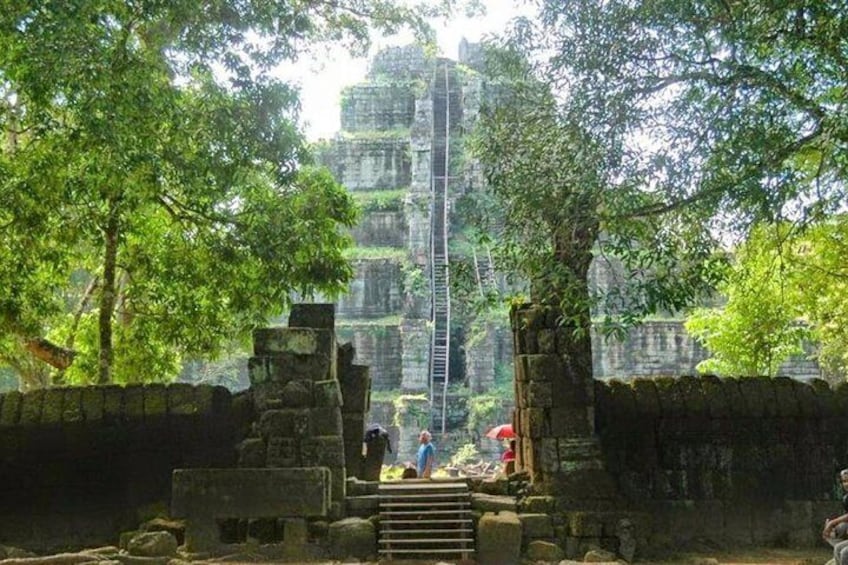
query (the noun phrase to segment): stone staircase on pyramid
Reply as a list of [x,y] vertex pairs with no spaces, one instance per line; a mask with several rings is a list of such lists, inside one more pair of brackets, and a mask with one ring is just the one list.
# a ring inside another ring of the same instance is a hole
[[411,479],[398,482],[381,483],[379,489],[380,526],[379,531],[379,554],[382,559],[473,559],[475,543],[469,491],[466,482],[450,482],[434,480]]

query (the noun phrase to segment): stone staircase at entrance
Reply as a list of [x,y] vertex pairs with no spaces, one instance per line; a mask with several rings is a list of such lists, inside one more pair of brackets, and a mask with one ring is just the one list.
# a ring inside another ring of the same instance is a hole
[[379,489],[380,526],[379,541],[379,553],[381,558],[394,559],[416,559],[441,558],[472,559],[475,550],[474,531],[471,515],[470,494],[466,483],[411,479],[400,482],[381,483]]

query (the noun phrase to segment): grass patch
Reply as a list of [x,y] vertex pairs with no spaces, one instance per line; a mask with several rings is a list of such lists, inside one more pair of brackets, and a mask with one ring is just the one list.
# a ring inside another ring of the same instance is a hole
[[408,193],[408,189],[404,188],[400,189],[394,189],[351,193],[355,201],[363,212],[394,211],[402,211],[404,198]]
[[398,140],[410,138],[410,128],[393,128],[395,129],[379,130],[347,131],[339,133],[342,140],[381,140],[385,139],[390,140]]
[[344,259],[353,260],[366,260],[389,259],[394,260],[399,262],[403,261],[407,258],[408,252],[406,248],[384,247],[354,247],[348,249],[343,252]]

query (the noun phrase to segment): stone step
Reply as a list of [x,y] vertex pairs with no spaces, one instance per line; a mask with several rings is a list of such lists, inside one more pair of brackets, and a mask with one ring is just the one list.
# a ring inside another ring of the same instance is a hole
[[380,544],[385,545],[409,545],[432,544],[434,545],[439,544],[450,545],[462,543],[472,543],[474,542],[473,538],[456,538],[452,539],[442,538],[422,538],[420,539],[383,539],[379,541]]
[[430,520],[384,520],[381,525],[385,524],[390,530],[392,526],[410,525],[442,525],[453,528],[456,524],[469,525],[473,523],[472,519],[458,518],[448,520],[440,520],[436,519]]
[[442,555],[447,554],[457,554],[461,553],[466,554],[474,554],[474,548],[462,549],[445,549],[423,548],[408,549],[380,548],[377,552],[382,555],[403,554],[407,555],[412,554],[420,555],[429,554],[438,554]]
[[398,500],[413,501],[418,500],[422,501],[433,500],[448,498],[462,498],[466,501],[470,501],[470,493],[464,492],[449,492],[406,493],[401,493],[379,494],[378,496],[380,501],[389,500]]
[[474,534],[469,490],[466,482],[429,480],[420,479],[381,484],[379,489],[380,503],[380,555],[390,557],[394,554],[421,557],[436,555],[455,555],[467,558],[474,553]]
[[[433,534],[444,536],[447,534],[453,534],[458,535],[473,534],[472,528],[459,528],[451,527],[449,528],[412,529],[402,529],[390,528],[383,531],[383,536],[392,536],[392,539],[403,539],[405,538],[393,536],[406,536],[413,539],[417,536],[423,536],[431,540]],[[448,539],[454,540],[458,538],[452,537]],[[445,524],[453,526],[452,522]]]
[[421,508],[423,504],[427,508],[432,508],[436,507],[441,508],[466,508],[464,507],[470,508],[471,501],[432,502],[423,503],[421,502],[385,502],[381,501],[380,506],[381,509],[402,508],[410,509],[411,508]]

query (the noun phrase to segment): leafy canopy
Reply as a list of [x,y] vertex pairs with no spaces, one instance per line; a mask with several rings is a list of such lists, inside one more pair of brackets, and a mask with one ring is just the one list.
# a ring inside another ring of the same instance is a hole
[[425,17],[445,13],[451,2],[429,3],[423,11],[413,3],[352,0],[338,2],[265,0],[208,2],[129,0],[11,1],[0,12],[0,187],[2,244],[0,258],[0,360],[19,371],[28,386],[46,385],[49,374],[32,356],[59,368],[53,379],[80,382],[166,378],[174,374],[182,356],[214,355],[222,346],[284,307],[291,292],[335,294],[344,290],[352,272],[341,252],[351,244],[342,229],[356,219],[354,202],[326,171],[310,167],[310,156],[298,125],[298,92],[271,77],[272,67],[320,41],[342,41],[357,49],[367,48],[370,25],[392,32],[405,25],[426,33]]
[[584,303],[597,304],[601,297],[590,297],[583,284],[588,253],[611,259],[624,286],[606,299],[606,311],[625,324],[658,309],[678,309],[715,282],[721,258],[712,252],[731,238],[743,236],[755,220],[809,222],[832,215],[844,203],[848,130],[845,109],[845,43],[848,15],[844,2],[720,2],[664,0],[548,0],[541,2],[538,20],[519,19],[508,37],[496,45],[503,53],[497,75],[508,79],[497,90],[496,103],[483,113],[477,151],[496,199],[494,216],[503,208],[501,251],[507,262],[535,284],[541,299],[560,302],[566,311]]
[[789,355],[803,353],[804,341],[817,343],[814,353],[824,374],[836,381],[844,380],[848,374],[848,313],[844,299],[848,286],[848,270],[844,258],[848,248],[848,221],[842,214],[802,229],[787,223],[758,226],[736,254],[734,266],[726,283],[721,288],[728,300],[724,308],[696,310],[687,321],[687,329],[709,349],[713,356],[699,365],[699,370],[732,375],[774,375]]

